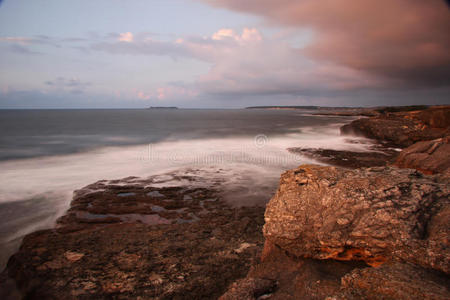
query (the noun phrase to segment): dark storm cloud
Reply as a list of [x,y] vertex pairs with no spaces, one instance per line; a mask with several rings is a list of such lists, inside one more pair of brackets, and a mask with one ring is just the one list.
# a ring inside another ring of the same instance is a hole
[[316,40],[303,52],[309,56],[321,60],[332,61],[358,70],[362,70],[397,81],[398,85],[444,86],[450,84],[450,12],[444,1],[440,0],[324,0],[246,0],[203,0],[211,5],[225,7],[233,10],[260,15],[275,23],[296,27],[306,27],[314,29],[316,33]]

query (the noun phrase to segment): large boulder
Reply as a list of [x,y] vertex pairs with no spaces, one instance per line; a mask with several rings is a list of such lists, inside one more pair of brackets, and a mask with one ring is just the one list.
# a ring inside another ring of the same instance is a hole
[[430,141],[425,141],[419,142],[405,149],[399,154],[395,163],[398,167],[407,168],[411,168],[419,170],[424,173],[429,174],[441,173],[447,176],[450,176],[450,136]]
[[383,167],[351,170],[311,165],[303,165],[296,169],[285,172],[281,177],[279,189],[266,207],[264,233],[266,240],[280,247],[292,255],[317,259],[353,260],[361,260],[372,266],[377,266],[389,260],[406,261],[426,267],[449,273],[450,269],[450,244],[448,239],[450,232],[449,182],[445,178],[424,176],[414,170]]

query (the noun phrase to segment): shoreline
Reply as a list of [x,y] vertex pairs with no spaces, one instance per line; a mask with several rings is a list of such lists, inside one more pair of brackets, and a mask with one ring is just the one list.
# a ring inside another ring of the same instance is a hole
[[[175,177],[166,181],[157,179],[160,174],[146,179],[130,177],[119,180],[100,181],[75,192],[71,207],[58,221],[56,228],[36,232],[26,236],[19,251],[11,258],[0,279],[3,284],[10,277],[15,278],[19,287],[16,291],[1,289],[0,294],[8,299],[17,298],[19,294],[43,298],[92,297],[159,297],[163,298],[180,297],[218,297],[225,293],[232,282],[249,275],[247,272],[252,265],[253,279],[260,255],[270,262],[271,256],[279,258],[284,255],[270,245],[267,240],[263,250],[264,238],[262,234],[264,208],[258,207],[232,208],[221,199],[221,181],[209,187],[201,186],[202,179],[197,176]],[[326,163],[342,164],[346,168],[358,168],[372,165],[375,158],[370,155],[366,165],[351,164],[352,160],[363,162],[363,158],[355,156],[355,152],[345,151],[326,153],[327,149],[297,149],[300,153],[321,159]],[[283,289],[283,285],[276,287],[273,280],[252,282],[253,286],[261,284],[265,293],[272,294]],[[242,282],[236,284],[234,291],[242,290]],[[396,159],[396,153],[390,153],[390,163]],[[338,268],[350,271],[344,264]],[[178,182],[170,188],[170,180]],[[373,153],[387,149],[382,147]],[[378,157],[378,162],[383,161],[383,157]],[[39,277],[39,285],[34,281]],[[156,182],[160,186],[152,187]],[[247,286],[247,292],[253,288]]]

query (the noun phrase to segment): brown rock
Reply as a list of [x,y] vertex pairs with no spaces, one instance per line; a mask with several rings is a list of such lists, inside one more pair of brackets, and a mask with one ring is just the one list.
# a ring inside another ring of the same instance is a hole
[[398,152],[391,149],[382,148],[380,149],[376,149],[372,152],[356,152],[352,151],[338,150],[315,148],[289,148],[288,151],[316,160],[320,162],[335,166],[354,169],[355,168],[379,166],[384,166],[393,161],[398,154]]
[[394,263],[390,263],[377,268],[372,268],[356,269],[346,275],[341,279],[342,285],[340,293],[334,297],[329,297],[336,299],[403,299],[418,300],[429,299],[442,300],[449,299],[450,292],[448,279],[439,274],[410,264]]
[[341,134],[352,134],[359,135],[385,142],[391,145],[399,147],[407,147],[419,141],[430,140],[443,137],[450,134],[450,106],[436,107],[418,111],[391,113],[387,113],[375,117],[359,119],[341,127]]
[[65,258],[71,262],[75,262],[81,259],[84,255],[83,253],[80,253],[68,251],[64,253]]
[[399,154],[395,163],[399,167],[416,169],[426,174],[431,174],[440,173],[450,175],[450,136],[430,141],[424,141],[416,143],[405,149]]
[[[261,263],[254,265],[245,279],[237,281],[229,287],[224,299],[267,299],[275,300],[314,299],[324,299],[328,296],[337,294],[340,290],[341,286],[341,278],[356,268],[362,268],[367,267],[364,263],[352,262],[345,262],[329,260],[319,260],[297,257],[290,255],[282,249],[268,241],[266,241],[263,254],[264,258]],[[258,282],[262,283],[266,282],[265,289],[259,289],[260,293],[255,293],[255,286]],[[260,297],[262,291],[265,295]]]
[[231,285],[226,293],[219,298],[219,300],[234,300],[238,299],[243,300],[252,300],[257,299],[261,296],[272,293],[276,285],[276,282],[272,280],[259,278],[245,278],[236,282]]
[[[214,299],[223,294],[229,284],[246,275],[252,262],[259,256],[263,242],[262,229],[264,207],[250,207],[232,208],[223,201],[219,192],[220,186],[216,185],[212,188],[202,186],[203,179],[199,176],[184,176],[177,179],[175,175],[166,175],[169,187],[160,186],[162,175],[143,179],[134,177],[111,181],[100,181],[75,192],[70,210],[59,221],[56,229],[38,231],[26,236],[18,252],[11,257],[5,271],[0,274],[0,299]],[[151,186],[157,180],[158,187]]]
[[286,172],[281,177],[279,190],[266,207],[264,232],[265,238],[295,256],[308,257],[319,259],[354,260],[362,260],[371,265],[379,265],[388,260],[398,259],[407,261],[448,273],[450,269],[450,245],[448,239],[450,232],[449,221],[449,185],[447,180],[424,176],[411,170],[384,167],[354,170],[350,170],[310,165],[306,165]]
[[377,268],[370,267],[361,262],[328,260],[317,260],[293,256],[267,240],[264,247],[264,258],[260,263],[253,266],[245,279],[238,281],[231,285],[225,295],[230,299],[259,299],[253,294],[254,288],[250,283],[260,280],[270,280],[276,284],[273,289],[269,289],[264,293],[272,300],[316,299],[339,300],[374,299],[448,299],[450,295],[450,279],[442,273],[410,264],[397,262],[388,262]]

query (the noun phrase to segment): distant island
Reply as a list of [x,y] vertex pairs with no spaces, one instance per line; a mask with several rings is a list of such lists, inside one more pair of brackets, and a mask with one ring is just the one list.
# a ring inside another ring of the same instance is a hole
[[174,109],[178,109],[178,107],[161,107],[157,106],[159,107],[152,107],[154,106],[147,108],[149,109],[159,109],[166,110],[170,109],[170,110]]

